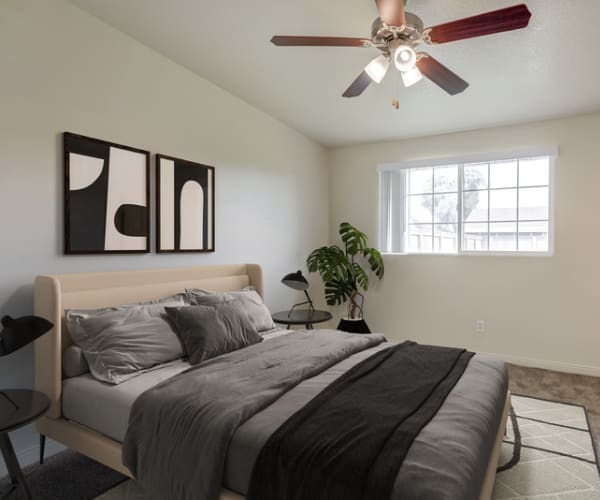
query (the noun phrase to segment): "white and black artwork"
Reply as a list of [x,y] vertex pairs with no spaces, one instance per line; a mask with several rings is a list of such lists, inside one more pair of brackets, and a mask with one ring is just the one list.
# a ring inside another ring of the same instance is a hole
[[213,167],[162,155],[157,155],[157,252],[213,252],[215,248],[214,195],[215,172]]
[[65,254],[123,253],[149,253],[149,172],[150,152],[69,133],[64,133],[65,186]]

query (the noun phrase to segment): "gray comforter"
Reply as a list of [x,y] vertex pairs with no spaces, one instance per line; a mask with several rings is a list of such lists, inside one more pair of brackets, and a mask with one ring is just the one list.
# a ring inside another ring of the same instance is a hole
[[385,342],[383,335],[367,335],[361,336],[336,332],[315,333],[301,332],[271,340],[219,357],[195,367],[143,393],[134,403],[123,448],[123,461],[146,490],[165,500],[217,500],[221,489],[229,445],[237,429],[252,416],[260,412],[301,382],[317,375],[355,354]]
[[[435,417],[417,436],[397,476],[392,500],[477,500],[502,413],[508,386],[508,378],[505,363],[495,358],[479,354],[472,358],[463,376],[456,385]],[[299,352],[289,351],[293,358],[307,355],[307,350],[291,343],[300,339],[307,334],[295,332],[283,336],[281,341],[276,344],[274,339],[216,360],[217,365],[205,379],[200,373],[214,362],[205,363],[190,373],[184,373],[172,379],[176,383],[174,392],[150,390],[135,401],[137,409],[132,415],[129,436],[137,441],[129,450],[129,454],[136,450],[131,460],[136,463],[142,456],[148,461],[156,460],[157,464],[150,466],[151,470],[160,471],[155,476],[165,479],[170,475],[159,468],[168,460],[176,470],[181,468],[195,481],[197,476],[207,479],[211,469],[205,467],[202,445],[191,460],[178,462],[175,455],[164,456],[166,449],[172,454],[179,443],[187,440],[190,424],[183,421],[178,435],[164,434],[160,443],[144,443],[143,428],[135,428],[145,410],[138,405],[148,406],[149,415],[164,415],[169,422],[171,411],[178,412],[182,409],[176,402],[178,390],[184,394],[195,393],[200,396],[205,393],[204,385],[208,379],[219,397],[228,394],[229,372],[238,363],[242,364],[252,356],[250,349],[270,349],[276,345],[278,350],[299,349]],[[224,456],[219,457],[219,464],[224,460],[223,486],[242,495],[246,494],[256,458],[271,434],[291,416],[332,382],[353,366],[379,350],[389,347],[390,343],[384,342],[370,348],[358,351],[314,376],[307,376],[304,381],[283,393],[270,404],[246,419],[234,432]],[[317,338],[330,338],[334,332],[321,331],[307,335]],[[184,497],[157,494],[155,498],[162,500],[177,500]],[[152,486],[154,478],[144,483],[148,492],[158,492]],[[145,429],[150,429],[145,439],[151,440],[153,431],[145,421]],[[200,377],[202,386],[195,382],[196,376]],[[135,465],[132,471],[135,475],[139,466]],[[198,500],[204,497],[194,495]]]

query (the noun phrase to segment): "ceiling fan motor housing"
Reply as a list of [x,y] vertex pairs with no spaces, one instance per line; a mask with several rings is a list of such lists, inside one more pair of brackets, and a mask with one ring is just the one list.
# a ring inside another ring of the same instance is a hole
[[405,12],[406,24],[400,27],[388,26],[378,17],[373,21],[371,34],[372,40],[375,45],[384,45],[394,40],[399,39],[405,40],[409,44],[418,44],[421,40],[421,35],[424,29],[424,24],[420,17],[410,12]]

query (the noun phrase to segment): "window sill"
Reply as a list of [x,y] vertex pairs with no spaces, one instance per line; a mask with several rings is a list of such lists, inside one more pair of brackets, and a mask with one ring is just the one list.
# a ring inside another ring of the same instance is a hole
[[523,258],[539,257],[546,258],[554,256],[554,252],[472,252],[450,253],[416,253],[410,252],[406,253],[398,252],[380,252],[385,256],[429,257],[525,257]]

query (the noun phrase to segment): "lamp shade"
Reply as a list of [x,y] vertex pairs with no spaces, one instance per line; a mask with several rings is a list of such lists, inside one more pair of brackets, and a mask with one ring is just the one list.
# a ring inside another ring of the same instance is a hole
[[409,87],[417,83],[423,79],[423,75],[416,65],[412,70],[402,72],[401,74],[402,80],[405,86],[405,87]]
[[0,334],[0,356],[4,356],[12,353],[29,344],[52,329],[54,325],[50,322],[43,318],[35,316],[27,316],[16,319],[11,318],[10,316],[4,316],[1,321],[3,328]]
[[282,283],[287,286],[293,289],[303,291],[307,290],[309,288],[309,284],[305,277],[303,276],[301,271],[299,269],[296,273],[292,273],[288,274],[282,279]]
[[394,61],[396,66],[399,71],[403,72],[412,70],[415,66],[417,61],[417,56],[413,49],[409,46],[405,45],[401,45],[395,50],[394,55]]
[[388,57],[382,54],[373,60],[365,67],[365,71],[374,82],[379,84],[385,76],[389,68],[390,64]]

